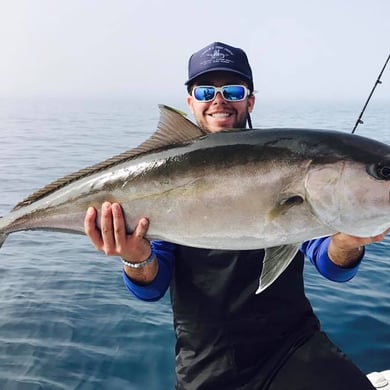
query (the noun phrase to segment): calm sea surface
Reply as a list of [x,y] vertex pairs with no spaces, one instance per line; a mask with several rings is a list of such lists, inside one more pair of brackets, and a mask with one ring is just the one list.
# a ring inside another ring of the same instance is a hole
[[[174,339],[171,310],[168,296],[158,303],[139,302],[128,294],[122,281],[120,260],[108,258],[93,249],[86,237],[50,232],[24,232],[11,235],[0,251],[0,389],[172,389],[174,382]],[[0,100],[0,215],[5,215],[17,202],[49,182],[74,171],[136,146],[155,130],[160,112],[154,102],[133,103],[125,100],[36,100]],[[307,293],[327,333],[357,364],[364,372],[390,369],[390,237],[383,242],[370,246],[359,273],[351,282],[342,284],[333,283],[322,278],[308,262],[305,271]],[[350,132],[362,107],[362,102],[263,102],[259,101],[253,119],[254,127],[298,127],[335,129]],[[356,132],[390,144],[390,102],[372,100],[364,117],[364,123]],[[186,111],[184,103],[165,102]]]

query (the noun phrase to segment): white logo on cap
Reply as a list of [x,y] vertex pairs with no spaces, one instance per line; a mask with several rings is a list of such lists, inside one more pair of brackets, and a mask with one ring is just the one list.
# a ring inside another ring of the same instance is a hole
[[208,48],[203,54],[202,52],[202,57],[207,56],[208,58],[203,60],[201,63],[202,66],[212,63],[223,63],[225,64],[230,63],[234,63],[233,59],[228,58],[234,55],[230,50],[225,47],[221,46],[215,46]]

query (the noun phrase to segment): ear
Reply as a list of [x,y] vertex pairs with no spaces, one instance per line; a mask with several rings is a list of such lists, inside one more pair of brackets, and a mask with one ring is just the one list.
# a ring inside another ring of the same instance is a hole
[[186,98],[186,102],[188,107],[192,114],[194,113],[193,104],[193,97],[190,95],[189,94]]
[[248,113],[251,113],[253,111],[255,104],[255,97],[256,96],[252,95],[248,97]]

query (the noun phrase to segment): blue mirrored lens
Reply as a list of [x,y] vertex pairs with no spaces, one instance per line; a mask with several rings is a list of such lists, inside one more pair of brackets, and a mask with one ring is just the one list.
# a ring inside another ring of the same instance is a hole
[[236,101],[243,100],[245,97],[245,88],[242,86],[225,86],[227,87],[223,87],[223,92],[222,90],[223,96],[224,98],[229,101]]
[[199,86],[201,87],[195,87],[194,92],[194,96],[196,100],[201,101],[208,101],[214,99],[215,95],[215,88],[213,87],[205,87]]
[[199,86],[195,87],[193,91],[193,95],[196,100],[203,102],[212,101],[215,97],[217,92],[221,92],[225,100],[233,102],[237,101],[241,101],[245,99],[247,94],[245,87],[240,85],[228,85],[223,87],[205,86]]

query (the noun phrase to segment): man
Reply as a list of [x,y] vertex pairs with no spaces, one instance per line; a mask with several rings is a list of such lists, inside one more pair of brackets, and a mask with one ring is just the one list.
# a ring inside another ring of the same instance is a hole
[[[362,239],[339,233],[331,237],[306,242],[289,266],[277,280],[261,294],[255,295],[261,270],[260,265],[264,250],[227,251],[192,248],[159,241],[149,243],[144,237],[148,228],[148,218],[142,218],[133,234],[127,236],[120,204],[105,202],[102,208],[101,231],[96,228],[96,210],[89,208],[85,220],[85,230],[97,249],[114,256],[121,256],[124,264],[124,281],[129,290],[138,298],[148,301],[159,300],[170,286],[176,336],[176,389],[266,389],[275,390],[298,389],[373,389],[368,380],[320,330],[320,325],[304,293],[303,270],[304,255],[308,256],[322,275],[337,281],[346,281],[355,276],[364,253],[364,245],[384,239],[384,235]],[[189,61],[189,77],[186,83],[188,91],[187,104],[199,126],[208,133],[233,128],[245,128],[255,104],[252,73],[246,54],[240,49],[216,41],[192,55]]]

